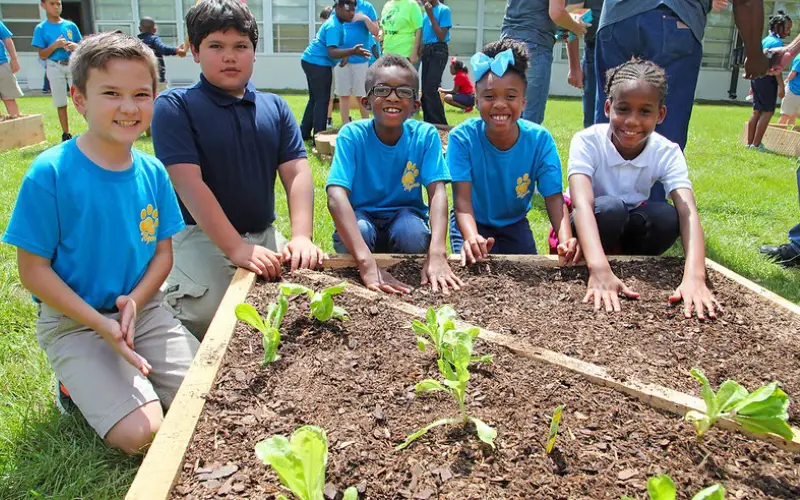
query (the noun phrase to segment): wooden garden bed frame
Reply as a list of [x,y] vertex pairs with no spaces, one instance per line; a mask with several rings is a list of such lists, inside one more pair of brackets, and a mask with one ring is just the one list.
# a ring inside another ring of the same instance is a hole
[[39,144],[45,141],[45,136],[43,122],[43,118],[41,114],[33,114],[29,115],[23,115],[17,118],[0,121],[0,151],[5,151],[16,148],[20,148]]
[[[126,496],[126,500],[155,500],[168,498],[181,473],[183,460],[205,404],[205,397],[212,388],[236,327],[235,306],[245,301],[256,281],[256,275],[244,269],[238,269],[211,323],[197,354],[171,407]],[[705,411],[705,405],[702,399],[656,384],[645,383],[631,378],[620,380],[612,376],[604,367],[535,346],[523,340],[481,328],[479,338],[487,342],[506,347],[517,355],[562,368],[579,375],[596,384],[609,387],[640,400],[655,408],[681,415],[691,410]],[[800,317],[800,307],[711,260],[706,258],[707,268],[712,269],[753,292],[763,300],[788,311]],[[794,440],[788,441],[774,435],[755,435],[731,420],[719,420],[716,426],[741,433],[753,439],[766,441],[790,452],[800,453],[800,429],[794,428]],[[349,287],[343,292],[367,298],[384,297],[384,304],[398,312],[424,318],[426,310],[412,304],[361,288]],[[558,266],[557,257],[544,255],[529,256],[493,256],[494,259],[511,261],[549,267]],[[348,256],[335,256],[324,263],[328,269],[355,267],[355,262]],[[329,286],[342,280],[318,272],[308,271],[304,274],[321,286]],[[403,261],[409,256],[375,255],[379,266],[388,267]],[[619,261],[646,260],[653,257],[615,257]],[[472,326],[465,322],[457,321],[458,326]]]

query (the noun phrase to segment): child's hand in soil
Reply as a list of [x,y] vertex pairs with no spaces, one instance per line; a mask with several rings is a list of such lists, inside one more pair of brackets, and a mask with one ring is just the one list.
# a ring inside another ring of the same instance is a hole
[[299,268],[308,269],[315,269],[318,265],[319,267],[328,256],[307,237],[302,236],[292,238],[282,251],[284,262],[291,262],[290,268],[292,273]]
[[495,240],[493,237],[485,238],[477,233],[474,237],[464,240],[461,250],[461,265],[473,264],[478,261],[482,261],[487,258],[494,244]]
[[684,317],[688,319],[692,317],[692,311],[696,312],[698,319],[702,320],[706,319],[705,311],[708,310],[708,318],[713,319],[717,319],[716,310],[722,311],[722,308],[706,285],[705,280],[688,278],[684,278],[681,284],[669,298],[669,302],[673,304],[683,300],[684,304]]
[[453,273],[445,255],[428,255],[422,267],[421,282],[422,287],[430,283],[433,293],[437,293],[440,286],[443,295],[449,295],[449,291],[448,287],[455,291],[459,291],[463,285],[462,281]]
[[407,294],[412,290],[407,285],[399,281],[386,271],[379,268],[374,258],[371,258],[369,262],[359,267],[360,276],[365,287],[371,290],[394,294]]
[[594,301],[594,309],[599,310],[602,302],[607,312],[619,312],[621,308],[619,297],[620,293],[631,299],[638,299],[641,295],[629,288],[617,277],[613,273],[609,267],[607,269],[595,272],[590,272],[587,288],[587,292],[582,302],[587,303],[593,299]]
[[232,263],[237,266],[247,269],[261,276],[269,278],[281,277],[281,263],[283,256],[259,245],[248,244],[243,239],[240,244],[236,247],[229,257]]
[[565,266],[576,265],[582,257],[582,253],[577,238],[573,237],[564,242],[558,244],[557,249],[558,258],[560,266]]

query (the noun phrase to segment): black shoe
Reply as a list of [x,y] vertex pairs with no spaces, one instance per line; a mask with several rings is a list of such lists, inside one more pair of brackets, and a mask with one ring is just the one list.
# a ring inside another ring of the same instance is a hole
[[55,394],[56,392],[56,405],[59,410],[61,414],[65,415],[72,411],[76,407],[70,396],[66,388],[60,381],[56,381]]
[[760,252],[784,267],[791,267],[800,266],[800,253],[787,243],[779,246],[769,246],[765,245],[760,248]]
[[328,118],[327,121],[327,128],[333,128],[333,120],[332,118]]
[[66,132],[62,134],[62,142],[65,142],[71,139],[72,139],[72,135],[69,133]]

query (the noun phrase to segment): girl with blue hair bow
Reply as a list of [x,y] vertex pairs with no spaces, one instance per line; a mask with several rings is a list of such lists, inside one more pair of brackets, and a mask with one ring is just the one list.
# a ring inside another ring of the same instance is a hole
[[485,259],[489,253],[506,254],[536,254],[536,247],[527,217],[535,189],[545,198],[548,216],[558,236],[558,251],[561,263],[572,263],[577,253],[577,240],[573,237],[568,212],[563,199],[561,164],[552,135],[542,126],[520,118],[525,105],[526,77],[528,54],[524,45],[509,38],[488,44],[470,59],[476,82],[476,103],[481,117],[467,120],[450,132],[447,155],[447,162],[452,178],[454,204],[450,232],[453,253],[460,253],[462,264],[469,264]]

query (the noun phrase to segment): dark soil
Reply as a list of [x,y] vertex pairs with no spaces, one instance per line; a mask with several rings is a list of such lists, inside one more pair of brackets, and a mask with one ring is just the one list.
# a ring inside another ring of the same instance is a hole
[[[502,348],[477,341],[477,352],[494,352],[495,363],[474,368],[468,395],[469,413],[497,428],[496,451],[482,444],[470,430],[455,426],[436,429],[400,453],[392,450],[408,434],[437,418],[457,415],[457,407],[447,394],[415,396],[414,383],[438,375],[432,354],[418,352],[410,326],[411,318],[393,312],[379,301],[369,301],[344,293],[336,301],[350,312],[352,321],[321,324],[309,319],[305,300],[292,300],[284,326],[280,360],[262,369],[260,334],[243,324],[239,324],[186,456],[172,498],[274,498],[281,491],[277,476],[254,456],[255,443],[277,433],[288,435],[305,423],[327,428],[329,442],[328,483],[339,495],[347,486],[358,485],[364,498],[543,499],[619,499],[623,493],[643,498],[647,476],[669,472],[686,498],[703,487],[722,481],[731,499],[800,498],[800,457],[719,429],[712,429],[699,444],[690,424],[613,391],[589,383],[569,373],[514,356]],[[566,404],[556,451],[549,457],[544,452],[550,414],[558,404]],[[276,285],[260,283],[247,299],[263,312],[276,293]],[[223,477],[216,479],[201,475],[216,472]]]
[[[684,320],[682,306],[670,306],[666,299],[682,281],[683,259],[666,258],[658,261],[613,263],[613,270],[629,287],[642,294],[638,301],[624,300],[621,313],[594,312],[592,304],[582,304],[588,277],[586,267],[554,268],[497,261],[462,268],[455,264],[453,268],[467,286],[463,291],[446,297],[432,294],[429,288],[417,288],[406,299],[420,306],[453,304],[462,319],[498,332],[522,337],[535,345],[607,367],[622,380],[629,376],[700,396],[699,384],[688,374],[693,366],[702,369],[714,387],[731,377],[752,390],[764,383],[779,380],[790,397],[800,398],[800,320],[791,313],[765,302],[749,290],[713,271],[709,271],[708,283],[726,311],[715,321]],[[408,261],[389,269],[394,276],[408,284],[419,284],[420,263]],[[794,425],[800,424],[800,407],[794,403],[790,408],[790,418]],[[340,270],[352,282],[359,283],[358,275],[352,270]]]

